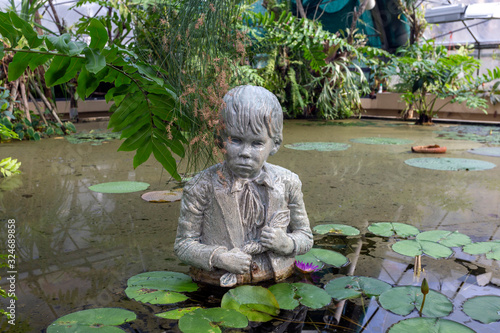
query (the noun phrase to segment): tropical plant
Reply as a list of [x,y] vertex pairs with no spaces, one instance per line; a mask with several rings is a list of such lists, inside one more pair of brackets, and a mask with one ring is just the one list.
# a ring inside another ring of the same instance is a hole
[[[431,40],[420,45],[416,44],[399,49],[397,57],[393,57],[387,66],[382,70],[386,78],[396,76],[399,82],[395,86],[397,90],[403,93],[402,98],[406,103],[408,109],[412,109],[419,114],[418,124],[432,123],[432,118],[446,105],[450,103],[465,103],[467,107],[481,109],[486,113],[487,102],[478,95],[478,88],[484,81],[494,79],[497,73],[492,73],[491,77],[476,79],[473,75],[480,65],[479,61],[470,56],[468,48],[463,47],[455,54],[449,53],[444,45],[435,45]],[[438,107],[435,102],[449,98]]]
[[20,172],[19,168],[21,164],[21,162],[17,162],[17,159],[13,159],[10,157],[6,158],[5,158],[0,161],[0,172],[2,173],[3,177],[8,177],[15,174],[19,174]]
[[398,7],[401,11],[402,15],[405,19],[403,22],[407,23],[409,27],[410,32],[408,41],[409,45],[418,44],[421,37],[422,37],[427,26],[428,25],[425,19],[425,13],[423,5],[426,0],[398,0],[397,3]]

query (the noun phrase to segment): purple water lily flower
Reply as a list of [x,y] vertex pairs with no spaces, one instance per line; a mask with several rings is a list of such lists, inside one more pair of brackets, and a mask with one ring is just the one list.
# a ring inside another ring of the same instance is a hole
[[315,272],[320,270],[322,268],[318,265],[314,265],[313,263],[306,263],[299,261],[295,261],[295,266],[303,273],[310,273]]

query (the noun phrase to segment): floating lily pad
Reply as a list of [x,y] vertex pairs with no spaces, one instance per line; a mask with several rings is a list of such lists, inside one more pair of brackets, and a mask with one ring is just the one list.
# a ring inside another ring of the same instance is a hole
[[303,255],[295,256],[295,260],[304,263],[311,263],[320,267],[324,264],[331,265],[335,267],[343,267],[348,263],[348,259],[340,253],[334,251],[323,249],[314,248],[310,250],[310,251]]
[[180,308],[160,313],[156,314],[155,315],[155,316],[160,317],[166,319],[178,320],[179,319],[186,314],[201,308],[202,307],[187,307],[185,308]]
[[321,224],[323,225],[318,225],[313,228],[313,231],[319,234],[329,234],[347,236],[352,236],[359,235],[360,231],[356,228],[351,226],[339,224]]
[[491,259],[500,260],[500,240],[494,240],[496,241],[483,242],[479,242],[466,245],[463,249],[464,252],[475,255],[486,254],[486,259]]
[[475,154],[487,156],[500,157],[500,147],[480,147],[482,148],[477,148],[469,150],[467,151],[474,154]]
[[395,235],[401,237],[409,237],[417,235],[420,231],[415,227],[407,224],[394,222],[378,222],[371,224],[368,228],[369,231],[376,235],[387,237],[391,237]]
[[500,321],[500,296],[488,296],[477,296],[469,299],[464,302],[463,306],[463,310],[468,316],[485,324]]
[[76,133],[66,136],[66,138],[70,143],[75,144],[86,143],[90,143],[93,145],[100,145],[104,142],[112,140],[119,139],[122,133],[109,132],[105,132],[98,130],[93,130],[87,133],[85,132]]
[[361,297],[363,294],[369,297],[378,296],[385,291],[391,288],[391,285],[383,281],[373,278],[368,277],[346,276],[329,281],[325,286],[325,290],[329,295],[337,300],[350,299]]
[[106,333],[109,332],[123,332],[123,330],[117,327],[119,325],[136,319],[136,314],[131,311],[119,308],[95,308],[71,313],[55,320],[47,329],[47,333],[63,332],[90,332],[97,331]]
[[460,171],[458,170],[472,171],[485,170],[494,168],[496,165],[492,163],[485,161],[471,159],[453,158],[415,158],[413,159],[409,159],[405,161],[406,164],[415,167],[435,170],[450,171]]
[[422,241],[416,240],[403,240],[399,241],[392,245],[392,249],[396,252],[403,255],[413,257],[425,254],[434,258],[446,258],[452,255],[453,251],[448,247],[435,242],[423,240]]
[[380,145],[397,145],[410,144],[414,142],[412,140],[396,138],[373,137],[361,137],[363,138],[358,138],[350,139],[351,142],[367,144]]
[[167,190],[163,191],[153,191],[145,193],[141,196],[142,199],[149,202],[155,203],[159,203],[172,202],[181,200],[183,192],[181,188],[176,190],[170,191]]
[[349,144],[330,142],[299,142],[301,143],[286,144],[285,147],[290,149],[299,150],[306,150],[327,151],[342,151],[347,149],[351,146]]
[[128,193],[146,190],[150,185],[150,184],[144,182],[126,181],[122,181],[118,182],[110,182],[93,185],[88,188],[94,192],[105,193]]
[[470,237],[457,231],[454,232],[442,230],[431,230],[433,231],[428,231],[420,233],[416,236],[416,240],[421,241],[425,240],[435,242],[443,245],[449,247],[458,247],[472,243]]
[[225,309],[232,309],[240,312],[246,316],[250,321],[263,322],[269,321],[275,316],[279,314],[279,304],[274,295],[268,289],[258,286],[243,285],[230,290],[223,296],[221,303],[221,307]]
[[411,319],[406,319],[399,322],[390,327],[387,333],[427,333],[431,332],[442,333],[475,333],[475,331],[471,329],[464,325],[457,322],[445,319],[435,318],[409,318]]
[[202,309],[200,308],[186,314],[179,319],[179,329],[184,333],[220,333],[221,331],[220,327],[240,328],[244,328],[248,326],[248,320],[245,315],[235,310],[229,309],[218,308]]
[[[419,311],[420,309],[423,297],[420,286],[403,286],[389,289],[381,294],[378,299],[381,306],[385,309],[399,315],[406,316],[415,310]],[[443,317],[449,315],[453,309],[453,303],[444,295],[431,289],[427,295],[423,309],[422,314],[427,317]]]
[[127,296],[140,302],[154,304],[170,304],[180,302],[185,300],[189,297],[179,292],[190,292],[195,291],[199,288],[188,275],[176,272],[158,271],[147,272],[136,275],[130,278],[127,282],[128,287],[124,290]]
[[466,140],[484,143],[493,144],[500,144],[500,128],[496,126],[480,126],[463,125],[459,126],[452,126],[448,127],[436,132],[439,138],[447,139],[460,140]]
[[301,304],[313,309],[319,309],[331,303],[331,297],[325,290],[313,285],[304,283],[280,283],[269,287],[269,290],[273,293],[277,300],[281,309],[292,310]]

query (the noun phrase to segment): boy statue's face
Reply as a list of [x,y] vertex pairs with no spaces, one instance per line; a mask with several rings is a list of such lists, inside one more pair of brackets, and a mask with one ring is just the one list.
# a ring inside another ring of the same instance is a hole
[[257,177],[268,157],[276,152],[278,148],[265,130],[258,134],[255,134],[250,130],[242,134],[232,128],[226,128],[224,137],[225,159],[227,165],[232,172],[239,178],[251,179]]

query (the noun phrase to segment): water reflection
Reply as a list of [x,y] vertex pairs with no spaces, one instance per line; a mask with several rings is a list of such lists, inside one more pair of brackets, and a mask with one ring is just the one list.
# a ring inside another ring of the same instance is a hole
[[[88,186],[103,182],[127,180],[143,181],[151,184],[150,190],[161,190],[173,187],[157,162],[151,160],[134,171],[132,167],[133,154],[117,151],[120,142],[114,141],[97,146],[86,144],[73,145],[62,139],[45,139],[38,143],[24,142],[1,145],[2,155],[14,157],[21,161],[23,174],[0,182],[0,219],[16,218],[18,266],[18,318],[28,327],[25,331],[40,331],[57,318],[71,312],[88,308],[108,306],[124,307],[144,314],[143,319],[130,325],[136,329],[149,332],[175,328],[175,322],[158,321],[150,314],[166,309],[144,306],[127,299],[123,292],[128,277],[144,271],[167,270],[187,272],[187,268],[174,257],[172,249],[179,211],[179,203],[151,204],[140,199],[140,193],[122,194],[100,194],[89,191]],[[470,236],[475,242],[500,238],[499,222],[500,210],[500,167],[485,171],[465,172],[449,172],[418,169],[404,164],[405,159],[414,158],[409,145],[368,145],[349,142],[351,138],[376,136],[412,139],[418,145],[437,144],[448,146],[447,157],[472,158],[500,164],[500,158],[468,154],[467,149],[482,147],[481,143],[469,141],[452,141],[438,138],[434,128],[415,127],[405,123],[369,122],[361,126],[322,126],[323,123],[291,121],[285,124],[284,143],[327,141],[348,143],[352,146],[345,151],[335,152],[294,151],[283,147],[269,162],[284,166],[299,174],[303,184],[306,206],[313,226],[325,222],[347,224],[357,227],[365,234],[369,223],[384,221],[410,223],[423,231],[437,229],[456,230]],[[431,288],[440,290],[454,302],[455,309],[459,309],[464,299],[479,294],[499,294],[500,268],[498,262],[457,252],[451,259],[435,260],[424,257],[422,263]],[[324,282],[336,275],[349,273],[379,278],[391,284],[415,284],[412,259],[394,253],[386,239],[371,236],[360,239],[330,239],[319,237],[317,245],[335,249],[347,255],[352,264],[340,270],[330,270],[320,277]],[[401,318],[379,308],[375,299],[363,304],[349,301],[344,306],[320,311],[309,311],[307,315],[313,321],[328,322],[324,329],[331,329],[333,324],[343,326],[338,331],[382,332]],[[466,325],[486,333],[492,327],[469,321]],[[6,223],[0,225],[1,251],[5,252]],[[456,310],[449,319],[464,322],[464,314]],[[84,126],[107,126],[103,124],[84,124]]]

